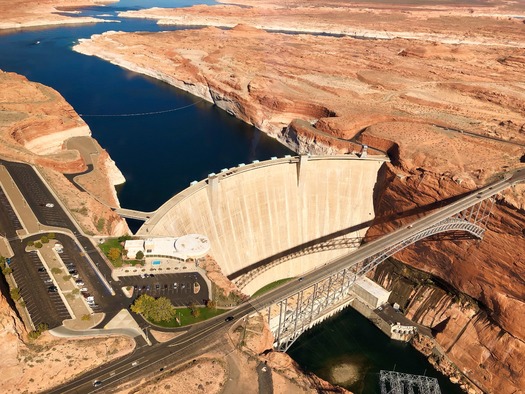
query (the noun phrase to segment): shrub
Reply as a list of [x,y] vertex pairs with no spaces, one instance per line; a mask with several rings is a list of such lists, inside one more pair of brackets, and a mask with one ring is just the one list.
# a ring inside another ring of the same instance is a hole
[[20,293],[19,288],[12,288],[10,291],[11,298],[15,301],[18,301],[21,297]]
[[102,232],[102,231],[104,228],[105,223],[105,219],[104,218],[100,218],[97,220],[96,227],[98,231],[98,232]]
[[121,254],[121,253],[120,249],[116,248],[110,248],[110,249],[108,253],[108,258],[112,261],[116,261],[120,258]]

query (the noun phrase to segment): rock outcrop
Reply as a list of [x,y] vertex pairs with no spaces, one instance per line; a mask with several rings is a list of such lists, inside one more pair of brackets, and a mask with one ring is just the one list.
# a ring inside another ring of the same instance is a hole
[[[299,152],[331,153],[354,152],[364,144],[389,154],[393,164],[385,166],[376,195],[376,224],[368,236],[372,238],[402,225],[437,203],[469,191],[501,176],[510,169],[522,167],[525,155],[525,123],[523,81],[524,23],[511,15],[524,15],[522,6],[509,2],[500,2],[497,8],[445,6],[412,7],[376,4],[367,8],[317,2],[308,9],[293,1],[283,5],[273,1],[258,2],[242,0],[250,9],[227,6],[145,11],[127,16],[158,18],[164,23],[236,26],[228,31],[210,27],[198,30],[156,33],[106,33],[81,42],[74,50],[106,59],[123,67],[153,76],[193,93],[288,144]],[[523,387],[518,355],[524,356],[525,330],[519,320],[525,311],[525,283],[520,279],[525,272],[524,186],[516,186],[499,195],[483,242],[459,239],[421,242],[395,256],[408,264],[427,271],[477,300],[484,307],[485,315],[476,315],[465,329],[469,335],[450,346],[458,336],[452,324],[437,339],[450,348],[447,354],[465,374],[486,390],[505,393]],[[255,27],[312,32],[343,33],[345,37],[268,33]],[[385,38],[368,40],[348,38],[364,33],[366,37]],[[499,351],[506,347],[513,350],[507,355]],[[512,379],[503,373],[505,369],[512,374]]]
[[398,262],[386,262],[375,271],[374,279],[393,292],[391,300],[400,304],[406,316],[418,323],[431,328],[435,339],[421,337],[414,340],[414,345],[427,356],[436,367],[451,377],[452,381],[460,383],[464,389],[470,392],[507,393],[519,392],[525,385],[525,376],[520,361],[525,351],[525,342],[493,322],[496,316],[489,316],[494,312],[480,302],[454,289],[440,278],[410,269]]
[[118,0],[50,0],[42,0],[37,2],[28,0],[15,0],[7,2],[1,2],[0,5],[0,29],[18,29],[32,27],[71,24],[97,23],[106,21],[98,18],[74,16],[77,12],[72,10],[72,8],[85,6],[101,5],[118,1]]
[[[41,172],[87,232],[96,233],[121,235],[129,232],[126,222],[111,211],[110,207],[119,205],[114,186],[123,182],[124,178],[109,156],[91,136],[89,128],[59,93],[48,87],[29,81],[24,77],[19,75],[0,71],[0,83],[2,87],[0,94],[0,155],[7,160],[25,162],[37,166]],[[93,165],[93,171],[79,177],[75,180],[86,192],[82,192],[62,174],[82,173],[88,169],[88,165]],[[104,219],[104,228],[97,227],[100,217]]]

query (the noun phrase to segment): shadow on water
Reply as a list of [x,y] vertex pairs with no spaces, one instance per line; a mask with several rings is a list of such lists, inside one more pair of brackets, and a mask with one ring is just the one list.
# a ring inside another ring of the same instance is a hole
[[348,308],[303,334],[292,346],[288,352],[291,357],[300,364],[306,372],[312,372],[330,382],[344,387],[357,394],[375,394],[380,393],[379,380],[379,370],[384,369],[413,374],[430,376],[438,379],[442,393],[453,394],[459,394],[463,393],[459,386],[452,384],[449,379],[433,368],[428,362],[425,357],[406,343],[391,340],[369,321],[352,308]]

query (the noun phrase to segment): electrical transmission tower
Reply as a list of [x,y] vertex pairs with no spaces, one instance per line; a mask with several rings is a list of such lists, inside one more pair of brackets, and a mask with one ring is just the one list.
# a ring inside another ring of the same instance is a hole
[[380,378],[381,394],[441,394],[440,388],[437,379],[425,376],[407,374],[390,371],[380,370]]

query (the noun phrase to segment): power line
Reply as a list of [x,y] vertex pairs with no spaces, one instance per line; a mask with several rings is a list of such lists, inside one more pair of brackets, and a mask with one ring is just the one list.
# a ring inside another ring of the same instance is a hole
[[185,109],[196,105],[205,100],[202,99],[194,103],[181,107],[174,108],[166,110],[147,112],[138,113],[118,114],[79,114],[79,116],[84,117],[126,117],[141,116],[154,115],[166,113],[173,112]]

